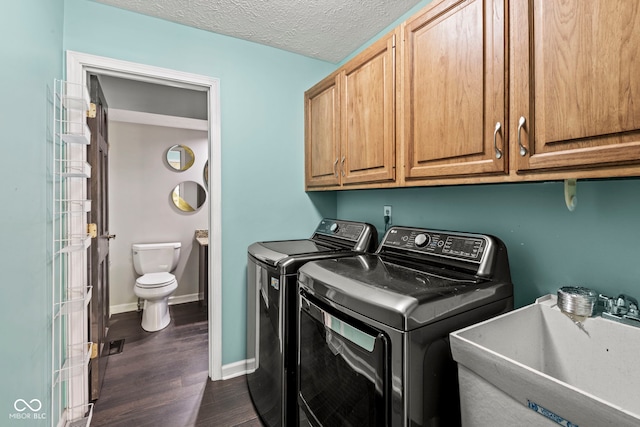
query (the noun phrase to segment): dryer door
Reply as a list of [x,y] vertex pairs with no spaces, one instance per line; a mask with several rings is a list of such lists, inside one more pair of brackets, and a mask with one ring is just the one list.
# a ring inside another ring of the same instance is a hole
[[300,340],[299,351],[299,404],[302,411],[301,422],[305,417],[311,425],[318,426],[343,425],[352,426],[386,426],[389,418],[389,369],[388,365],[389,341],[385,334],[325,305],[308,295],[302,294],[300,298],[299,325]]

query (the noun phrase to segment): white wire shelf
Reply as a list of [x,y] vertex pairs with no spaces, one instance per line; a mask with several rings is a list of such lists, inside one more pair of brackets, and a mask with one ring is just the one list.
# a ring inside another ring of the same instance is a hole
[[88,92],[85,86],[63,81],[56,81],[57,116],[56,121],[56,133],[62,141],[67,143],[89,145],[91,138],[91,132],[86,122],[87,112],[91,106]]
[[60,170],[59,175],[63,177],[78,178],[91,178],[91,165],[84,161],[79,161],[63,160],[60,161],[62,169]]
[[85,250],[91,245],[91,236],[88,234],[83,234],[77,236],[73,235],[68,237],[67,239],[63,239],[58,241],[61,245],[60,253],[70,253]]
[[79,344],[73,345],[67,347],[68,353],[60,369],[56,370],[55,375],[55,384],[65,382],[74,377],[82,375],[91,357],[91,352],[93,344],[91,341]]
[[56,213],[73,215],[80,214],[85,214],[91,211],[91,200],[84,200],[62,199],[56,199]]
[[81,312],[85,309],[92,297],[92,287],[90,286],[80,290],[70,292],[66,300],[57,304],[57,313],[54,314],[54,319],[60,316],[65,316],[74,313]]
[[94,403],[89,403],[86,405],[82,405],[78,407],[67,408],[67,413],[74,413],[78,412],[84,415],[80,416],[82,417],[71,419],[72,420],[67,419],[64,427],[89,427],[92,419],[93,413]]
[[87,111],[89,109],[90,101],[89,95],[85,86],[74,83],[58,80],[56,82],[56,94],[62,105],[65,109],[83,112]]
[[86,386],[88,382],[88,365],[95,345],[87,340],[89,335],[87,322],[88,306],[92,298],[92,287],[87,285],[85,275],[72,273],[69,266],[78,257],[86,261],[87,249],[91,244],[91,238],[87,231],[86,216],[91,210],[91,200],[85,200],[87,183],[81,180],[91,178],[91,165],[87,162],[86,147],[91,142],[91,131],[87,123],[88,112],[92,106],[87,88],[84,84],[78,84],[55,80],[51,106],[53,123],[47,130],[51,133],[50,159],[52,163],[49,171],[51,180],[53,206],[51,210],[52,228],[52,309],[51,335],[52,339],[51,370],[51,398],[50,427],[86,427],[90,425],[93,412],[93,404],[89,403]]
[[91,138],[91,133],[88,125],[84,123],[62,122],[63,128],[66,124],[66,128],[60,133],[60,137],[64,142],[69,143],[76,144],[89,145]]

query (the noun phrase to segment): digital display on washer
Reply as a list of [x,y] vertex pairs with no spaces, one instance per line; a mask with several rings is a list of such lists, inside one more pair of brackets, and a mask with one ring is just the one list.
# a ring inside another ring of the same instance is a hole
[[442,253],[451,255],[462,256],[476,259],[480,255],[483,242],[481,239],[463,238],[448,236],[442,249]]
[[315,232],[318,233],[330,236],[340,237],[355,241],[359,239],[363,233],[365,226],[362,224],[349,223],[340,221],[332,221],[322,220]]

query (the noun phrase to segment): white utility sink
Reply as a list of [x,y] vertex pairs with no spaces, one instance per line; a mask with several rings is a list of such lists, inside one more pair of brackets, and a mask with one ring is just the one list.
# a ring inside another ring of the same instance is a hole
[[450,335],[453,358],[458,364],[463,426],[565,426],[569,427],[640,426],[640,328],[597,317],[587,318],[581,328],[560,311],[556,304],[556,296],[548,295],[538,299],[536,303],[455,332]]

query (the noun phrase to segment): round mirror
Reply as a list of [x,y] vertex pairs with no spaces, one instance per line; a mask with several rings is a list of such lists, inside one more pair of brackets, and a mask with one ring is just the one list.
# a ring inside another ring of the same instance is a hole
[[206,199],[206,193],[203,187],[199,184],[193,181],[184,181],[176,186],[171,193],[171,197],[174,204],[178,209],[184,212],[195,212],[203,205]]
[[195,158],[194,152],[188,146],[182,145],[174,145],[168,149],[166,156],[167,164],[172,168],[178,171],[184,171],[188,169],[193,165]]

